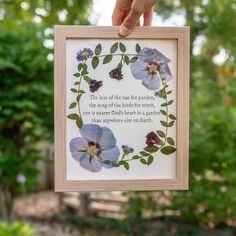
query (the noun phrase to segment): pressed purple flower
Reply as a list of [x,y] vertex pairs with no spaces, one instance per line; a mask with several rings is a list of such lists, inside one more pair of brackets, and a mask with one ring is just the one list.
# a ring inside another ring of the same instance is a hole
[[16,179],[17,183],[22,184],[24,184],[26,182],[26,178],[25,175],[21,174],[18,174],[16,177]]
[[146,137],[146,144],[149,146],[154,146],[152,145],[157,144],[161,141],[157,134],[153,132],[151,132],[147,134]]
[[126,145],[122,145],[121,147],[122,147],[124,154],[128,155],[129,153],[133,153],[134,151],[134,149]]
[[85,61],[90,57],[92,57],[94,53],[93,52],[91,49],[87,48],[82,48],[84,49],[80,50],[79,51],[77,54],[76,58],[79,62],[81,61]]
[[110,78],[118,80],[122,80],[123,78],[123,76],[121,68],[116,68],[114,69],[109,72]]
[[74,138],[71,140],[69,145],[71,154],[74,159],[79,162],[81,167],[89,171],[93,172],[97,172],[101,171],[102,167],[107,168],[112,168],[119,158],[120,152],[116,144],[116,139],[114,135],[110,129],[106,127],[101,127],[95,124],[84,124],[80,130],[81,137]]
[[90,84],[89,88],[91,92],[94,92],[98,90],[103,84],[103,82],[102,81],[90,80]]
[[138,56],[138,60],[133,63],[130,64],[131,71],[135,79],[142,80],[142,83],[147,89],[152,90],[156,90],[160,87],[161,81],[161,79],[165,80],[166,82],[170,81],[173,77],[170,71],[168,64],[171,61],[157,50],[145,47],[139,52]]

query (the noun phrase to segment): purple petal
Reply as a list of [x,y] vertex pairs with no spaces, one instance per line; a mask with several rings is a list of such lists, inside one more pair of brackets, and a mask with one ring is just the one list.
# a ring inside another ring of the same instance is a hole
[[97,172],[101,171],[102,167],[102,165],[100,161],[99,161],[97,157],[93,157],[90,162],[89,155],[86,154],[85,156],[84,154],[80,160],[80,166],[85,169],[92,172]]
[[171,81],[173,78],[172,74],[168,65],[169,64],[163,64],[161,65],[160,66],[159,71],[161,78],[165,80],[167,82]]
[[84,138],[80,137],[79,138],[75,138],[71,140],[69,144],[70,148],[70,151],[72,156],[75,160],[79,161],[82,156],[85,153],[80,151],[82,151],[86,148],[83,148],[87,145],[87,141]]
[[115,146],[115,147],[111,149],[103,150],[100,156],[100,158],[104,161],[109,161],[112,163],[106,163],[108,164],[102,163],[103,167],[107,168],[111,168],[113,167],[113,163],[117,161],[119,158],[120,152],[117,146]]
[[157,90],[160,86],[160,77],[156,74],[154,75],[150,75],[146,78],[142,80],[142,83],[147,89],[152,90]]
[[142,62],[147,63],[154,61],[155,61],[159,64],[169,63],[170,61],[170,60],[157,50],[155,49],[145,47],[145,48],[142,49],[139,53],[139,58]]
[[102,127],[102,135],[98,143],[99,143],[100,147],[103,149],[107,149],[115,147],[116,143],[116,139],[114,135],[110,129],[106,127]]
[[132,73],[135,79],[137,79],[142,80],[142,79],[147,77],[148,75],[148,71],[146,69],[146,64],[143,63],[138,60],[137,61],[131,64],[130,67]]
[[85,126],[84,124],[80,130],[81,135],[88,141],[92,141],[96,143],[99,141],[102,135],[102,129],[99,125],[93,124],[85,124]]

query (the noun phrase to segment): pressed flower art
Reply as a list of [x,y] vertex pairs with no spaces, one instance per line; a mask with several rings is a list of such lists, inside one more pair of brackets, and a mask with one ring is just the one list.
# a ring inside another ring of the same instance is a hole
[[[73,87],[69,90],[74,94],[75,100],[69,105],[69,109],[73,111],[66,117],[75,123],[78,129],[78,135],[70,140],[69,144],[69,148],[72,158],[78,163],[81,168],[94,173],[100,172],[104,169],[111,169],[123,167],[130,172],[132,162],[138,161],[141,165],[150,166],[153,162],[154,158],[158,157],[153,155],[159,152],[165,155],[170,155],[176,151],[175,141],[168,133],[168,129],[174,126],[176,119],[175,115],[170,113],[170,107],[175,101],[168,98],[171,91],[168,84],[174,79],[169,66],[172,61],[156,48],[142,47],[137,43],[132,53],[127,53],[127,46],[121,42],[116,42],[110,46],[109,53],[103,53],[103,45],[99,43],[94,49],[86,47],[78,50],[75,59],[78,63],[78,69],[74,75],[76,79]],[[103,91],[107,79],[112,80],[122,90],[122,84],[126,79],[130,79],[135,83],[139,84],[142,89],[153,93],[155,99],[161,98],[162,103],[159,108],[159,112],[161,116],[159,129],[151,130],[143,135],[143,148],[139,151],[127,144],[122,144],[119,149],[117,145],[116,135],[109,127],[103,126],[93,123],[85,123],[82,114],[80,103],[81,100],[86,93],[98,93]],[[118,58],[120,63],[113,63],[109,70],[103,78],[91,78],[90,70],[96,70],[106,64],[112,63],[114,58]],[[125,66],[129,69],[132,76],[127,76],[124,71]],[[83,90],[81,84],[87,85],[87,92]]]

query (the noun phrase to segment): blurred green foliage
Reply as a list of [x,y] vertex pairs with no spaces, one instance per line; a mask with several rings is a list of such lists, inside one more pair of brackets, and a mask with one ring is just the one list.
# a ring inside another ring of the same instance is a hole
[[34,229],[29,226],[29,225],[25,223],[15,222],[10,225],[9,225],[5,223],[0,221],[0,236],[31,236],[35,235],[35,233]]
[[68,24],[73,23],[88,24],[88,12],[91,4],[89,0],[72,1],[44,1],[38,0],[26,1],[16,0],[18,1],[4,0],[0,2],[0,114],[0,216],[9,219],[12,209],[12,202],[15,196],[25,192],[29,189],[35,188],[38,170],[35,166],[37,161],[46,160],[42,156],[40,148],[42,143],[48,141],[52,142],[53,134],[53,42],[53,24]]
[[[235,61],[236,49],[236,3],[230,0],[217,0],[213,1],[201,0],[188,1],[188,0],[173,1],[169,0],[160,0],[156,9],[159,15],[167,19],[176,13],[186,16],[186,25],[191,26],[191,56],[190,125],[190,187],[189,191],[171,192],[161,192],[160,194],[170,200],[170,204],[157,206],[158,210],[162,212],[167,209],[178,212],[179,218],[185,221],[203,223],[211,228],[223,223],[232,226],[236,226],[236,190],[235,186],[236,180],[236,174],[235,170],[236,162],[236,109],[235,105],[236,99],[236,65]],[[144,212],[147,208],[143,207],[140,211]],[[132,204],[136,201],[132,201],[127,204]],[[137,202],[137,208],[141,205]],[[130,196],[135,197],[133,193]],[[220,62],[217,58],[221,58]]]

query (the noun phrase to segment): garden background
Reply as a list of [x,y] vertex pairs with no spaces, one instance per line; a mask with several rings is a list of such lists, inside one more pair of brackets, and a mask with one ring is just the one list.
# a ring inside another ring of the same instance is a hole
[[[160,0],[155,9],[155,25],[187,25],[191,27],[191,64],[190,119],[190,191],[133,192],[119,193],[121,204],[118,216],[114,214],[106,215],[98,211],[90,212],[88,208],[89,195],[75,196],[80,203],[80,207],[68,207],[63,194],[52,193],[53,119],[53,24],[78,24],[83,25],[96,24],[100,19],[96,9],[104,3],[100,0],[62,0],[58,1],[46,0],[0,0],[0,220],[0,236],[63,235],[97,235],[101,233],[105,235],[160,235],[164,236],[177,235],[181,236],[190,235],[236,235],[236,124],[236,66],[235,62],[236,48],[236,2],[232,0],[174,0]],[[108,200],[112,195],[104,193]],[[46,203],[46,211],[42,210]]]

